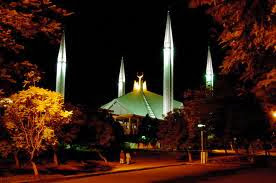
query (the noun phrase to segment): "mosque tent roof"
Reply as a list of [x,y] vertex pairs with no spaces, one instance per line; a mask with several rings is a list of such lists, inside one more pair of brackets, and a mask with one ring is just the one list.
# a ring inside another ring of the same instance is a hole
[[[152,113],[154,114],[149,116],[154,116],[154,117],[159,119],[163,119],[162,112],[163,114],[163,96],[157,94],[149,91],[144,91],[142,92],[138,91],[134,91],[129,93],[128,93],[118,98],[114,99],[110,102],[100,107],[103,109],[112,110],[114,115],[115,114],[119,115],[126,114],[133,114],[142,116],[146,116],[148,114]],[[174,99],[173,104],[174,108],[180,108],[182,105],[182,103],[175,100]]]

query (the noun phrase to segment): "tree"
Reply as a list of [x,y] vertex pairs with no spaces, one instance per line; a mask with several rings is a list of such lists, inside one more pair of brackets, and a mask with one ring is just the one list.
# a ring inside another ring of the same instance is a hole
[[101,112],[93,112],[87,116],[91,116],[79,126],[79,132],[76,139],[73,140],[74,143],[83,146],[88,146],[91,151],[95,151],[101,159],[102,159],[106,162],[110,160],[114,159],[114,154],[116,158],[118,153],[119,156],[120,149],[120,145],[124,137],[122,128],[118,122],[113,121],[112,115],[108,112],[103,111]]
[[209,134],[213,133],[214,125],[217,120],[218,120],[219,116],[217,112],[218,112],[220,107],[219,102],[213,95],[213,91],[211,91],[202,87],[203,88],[201,88],[197,90],[188,90],[184,92],[184,102],[183,114],[184,118],[187,123],[188,135],[187,141],[186,142],[188,146],[195,147],[193,148],[198,147],[199,142],[199,134],[200,134],[199,130],[197,126],[199,123],[203,123],[206,126],[204,130]]
[[205,130],[209,134],[213,133],[214,125],[217,121],[219,117],[217,113],[220,106],[212,95],[212,91],[204,88],[200,88],[199,90],[188,90],[184,92],[184,107],[181,109],[176,109],[168,115],[165,119],[165,121],[160,123],[159,128],[158,137],[161,143],[164,148],[175,149],[183,149],[198,148],[200,140],[199,138],[200,132],[197,126],[200,123],[204,123],[206,126]]
[[157,139],[158,123],[159,122],[155,119],[149,117],[149,115],[147,115],[141,120],[141,124],[139,125],[138,132],[138,140],[143,142],[144,143],[156,143]]
[[55,134],[55,127],[63,125],[68,123],[72,114],[72,112],[67,111],[63,109],[63,97],[58,93],[36,87],[31,87],[27,90],[20,91],[18,94],[14,94],[9,98],[13,101],[7,108],[4,115],[3,121],[6,128],[11,138],[13,143],[18,150],[24,151],[29,158],[36,176],[38,175],[38,171],[35,162],[35,158],[44,150],[48,147],[57,143],[57,138]]
[[187,138],[188,134],[187,129],[187,125],[186,121],[184,121],[183,111],[180,109],[174,109],[174,111],[169,113],[168,114],[165,118],[165,120],[161,122],[160,121],[158,132],[158,139],[160,142],[162,148],[165,149],[184,149],[182,148],[186,146],[184,144]]
[[0,10],[1,14],[0,19],[0,47],[2,47],[17,53],[24,49],[24,39],[33,39],[40,33],[48,37],[52,40],[56,41],[60,35],[60,31],[62,27],[61,20],[63,17],[69,15],[70,13],[64,9],[58,6],[50,0],[11,0],[5,1],[1,0],[0,3]]
[[262,80],[258,82],[256,86],[254,87],[252,91],[253,91],[258,99],[262,99],[260,100],[265,104],[264,107],[264,111],[268,114],[267,116],[269,119],[271,127],[275,130],[276,128],[275,118],[273,115],[273,114],[276,110],[275,99],[276,98],[275,93],[276,74],[276,69],[274,68],[269,72],[265,74],[264,75]]
[[18,156],[18,151],[15,146],[12,142],[5,127],[4,128],[3,119],[2,115],[3,116],[5,108],[12,102],[9,98],[5,98],[4,96],[4,92],[1,92],[4,90],[0,90],[0,128],[1,133],[0,136],[0,152],[2,156],[2,157],[6,158],[9,156],[7,155],[13,154],[14,159],[16,164],[16,168],[20,168],[20,164]]
[[19,169],[20,167],[20,163],[18,155],[18,149],[14,146],[15,145],[11,143],[11,141],[5,139],[1,139],[0,142],[0,150],[2,157],[6,158],[9,156],[7,155],[13,154],[13,157],[15,161],[16,167],[17,168]]
[[45,35],[53,43],[57,43],[61,36],[62,22],[63,18],[70,15],[70,12],[58,6],[50,0],[0,0],[0,45],[1,51],[11,53],[22,57],[14,58],[16,62],[20,61],[20,63],[11,63],[4,65],[1,64],[0,75],[1,84],[3,87],[3,80],[7,81],[10,83],[4,87],[9,91],[4,91],[8,96],[15,91],[18,91],[22,89],[20,83],[23,82],[23,86],[35,85],[41,78],[41,73],[35,71],[38,71],[37,66],[32,64],[25,59],[22,62],[22,58],[25,58],[23,52],[26,45],[26,40],[31,40]]
[[0,153],[2,156],[2,157],[6,158],[11,154],[13,154],[13,158],[14,158],[16,164],[16,168],[20,168],[20,164],[18,156],[18,150],[12,142],[12,141],[9,136],[7,131],[3,125],[2,119],[1,117],[0,126],[0,132],[1,130],[0,139]]
[[260,105],[254,96],[250,96],[236,97],[232,97],[230,101],[225,102],[224,109],[224,118],[225,126],[224,131],[228,132],[224,135],[228,135],[230,140],[235,139],[244,144],[250,144],[256,140],[259,139],[266,141],[270,136],[268,130],[270,126],[266,117]]
[[33,64],[26,60],[25,61],[14,63],[5,64],[1,65],[0,72],[0,82],[3,89],[4,95],[8,96],[23,89],[24,87],[25,89],[31,86],[35,86],[38,84],[42,77],[42,72],[39,70],[37,65]]
[[208,4],[209,6],[208,12],[222,28],[218,40],[220,45],[227,50],[226,55],[220,67],[223,75],[236,75],[243,82],[237,82],[241,92],[244,93],[248,93],[253,92],[264,105],[264,110],[270,115],[271,110],[275,110],[275,102],[273,101],[275,88],[275,77],[276,29],[275,23],[276,17],[276,5],[275,0],[223,0],[189,0],[191,7],[196,7],[202,5]]
[[[28,61],[21,61],[23,62],[5,64],[1,65],[0,72],[0,82],[3,89],[0,90],[0,108],[1,116],[4,112],[6,107],[12,102],[10,98],[6,97],[25,88],[25,89],[29,87],[30,86],[34,86],[41,80],[42,74],[39,70],[37,66],[38,65],[32,64]],[[20,164],[18,156],[19,151],[11,141],[10,137],[7,135],[0,137],[1,144],[0,146],[0,150],[4,156],[5,157],[11,153],[13,153],[14,159],[16,163],[16,167],[20,169]],[[4,128],[0,130],[5,134],[6,130]],[[2,117],[0,120],[2,127]]]
[[60,165],[59,164],[58,151],[60,145],[71,144],[76,139],[78,134],[80,131],[80,126],[84,124],[87,119],[87,117],[85,113],[85,109],[81,106],[76,106],[70,103],[66,103],[65,105],[65,109],[69,111],[72,111],[73,113],[70,120],[70,123],[65,125],[56,124],[54,128],[55,130],[55,134],[58,140],[58,143],[57,143],[52,146],[53,152],[53,161],[56,166]]

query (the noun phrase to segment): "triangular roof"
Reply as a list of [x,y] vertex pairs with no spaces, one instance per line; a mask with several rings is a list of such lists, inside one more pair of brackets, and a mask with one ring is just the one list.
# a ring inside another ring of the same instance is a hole
[[[122,114],[133,114],[143,116],[149,115],[159,119],[163,119],[163,96],[157,94],[149,91],[145,91],[141,92],[142,91],[135,91],[128,93],[118,98],[114,99],[110,102],[100,107],[103,109],[113,110],[113,114],[121,115]],[[182,105],[182,103],[175,100],[174,99],[173,104],[174,108],[180,108]]]

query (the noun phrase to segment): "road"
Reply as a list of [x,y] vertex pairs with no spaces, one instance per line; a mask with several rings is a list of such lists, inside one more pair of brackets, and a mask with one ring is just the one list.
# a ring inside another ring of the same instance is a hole
[[242,169],[244,170],[235,169],[231,169],[224,167],[215,166],[185,165],[180,166],[176,166],[139,171],[121,173],[96,176],[89,177],[77,179],[73,179],[65,181],[59,181],[59,183],[172,183],[170,182],[177,183],[234,183],[276,183],[276,169],[274,168]]

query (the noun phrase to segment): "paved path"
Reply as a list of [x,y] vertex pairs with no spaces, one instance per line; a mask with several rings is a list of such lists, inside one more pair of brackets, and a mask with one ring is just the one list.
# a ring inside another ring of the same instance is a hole
[[113,174],[112,174],[82,178],[63,181],[57,181],[60,183],[95,183],[99,182],[110,183],[146,183],[153,182],[151,183],[174,182],[181,182],[194,183],[202,177],[217,172],[223,173],[223,171],[228,172],[233,172],[238,171],[233,168],[222,166],[213,166],[191,165],[182,165],[180,166],[173,166],[153,169],[138,171]]
[[[258,169],[258,172],[251,168],[249,172],[241,171],[240,164],[230,162],[224,163],[219,161],[222,157],[217,157],[212,161],[216,160],[214,164],[203,165],[197,164],[185,164],[185,162],[176,162],[175,160],[147,159],[141,160],[137,159],[136,162],[130,165],[121,165],[117,163],[113,163],[109,164],[114,168],[112,170],[104,172],[84,173],[70,176],[54,175],[49,176],[47,175],[43,176],[38,180],[25,177],[24,179],[15,179],[21,183],[37,182],[41,183],[50,182],[62,182],[67,183],[78,182],[82,183],[95,182],[132,182],[161,182],[179,182],[198,183],[196,182],[208,183],[212,182],[219,183],[229,183],[227,181],[229,177],[237,182],[239,179],[243,180],[247,177],[257,177],[247,182],[253,183],[261,177],[268,177],[268,181],[262,183],[269,183],[270,179],[274,183],[276,179],[273,175],[275,174],[276,170],[272,168],[266,169]],[[9,182],[15,182],[8,178]],[[227,159],[232,158],[231,156],[227,156]],[[243,166],[247,166],[245,163]],[[273,177],[273,179],[269,178]]]

